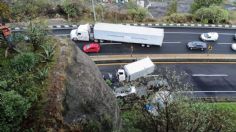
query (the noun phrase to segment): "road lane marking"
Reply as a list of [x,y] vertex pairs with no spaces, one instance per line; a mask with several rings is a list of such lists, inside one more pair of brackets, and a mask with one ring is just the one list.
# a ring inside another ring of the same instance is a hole
[[216,44],[227,45],[231,45],[233,43],[218,43]]
[[193,77],[201,76],[206,77],[227,77],[229,75],[225,74],[192,74]]
[[236,93],[236,91],[178,91],[181,93]]
[[[165,32],[163,33],[170,34],[199,34],[199,35],[203,33],[207,33],[205,32]],[[230,35],[230,36],[235,34],[233,33],[217,33],[220,35]]]
[[180,42],[162,42],[165,43],[182,43]]
[[202,33],[190,32],[165,32],[163,33],[170,34],[200,34]]

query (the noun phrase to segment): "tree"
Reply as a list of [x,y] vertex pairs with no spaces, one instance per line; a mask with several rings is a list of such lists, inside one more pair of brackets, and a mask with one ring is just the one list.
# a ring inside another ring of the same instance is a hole
[[208,7],[212,5],[219,5],[223,3],[223,0],[194,0],[193,4],[191,6],[191,12],[194,12],[203,7]]
[[196,19],[200,20],[203,23],[216,23],[216,24],[228,21],[229,19],[229,15],[228,11],[225,10],[218,6],[213,5],[208,8],[206,7],[200,8],[200,9],[196,11],[194,15],[195,15]]
[[76,9],[73,5],[73,4],[68,2],[68,1],[65,0],[63,4],[63,8],[66,14],[67,14],[67,18],[69,21],[70,17],[76,16]]
[[7,91],[9,92],[0,91],[0,113],[1,111],[0,118],[0,130],[3,131],[7,132],[10,131],[17,131],[17,130],[19,127],[19,125],[23,119],[26,115],[28,110],[30,107],[30,103],[24,98],[16,92],[14,91]]
[[172,0],[169,6],[168,5],[167,14],[168,16],[173,14],[176,13],[177,13],[177,3],[178,5],[177,0]]

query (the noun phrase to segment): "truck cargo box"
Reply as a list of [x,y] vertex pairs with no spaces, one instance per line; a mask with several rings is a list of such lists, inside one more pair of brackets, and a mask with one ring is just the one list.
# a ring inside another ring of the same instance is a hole
[[98,23],[94,25],[94,39],[99,40],[104,40],[121,42],[130,43],[144,44],[151,45],[155,45],[162,46],[163,41],[164,37],[164,29],[154,28],[145,27],[137,26],[133,26],[118,24],[99,23]]
[[132,63],[125,65],[124,68],[125,71],[127,76],[127,80],[129,81],[137,79],[137,78],[145,76],[152,73],[155,69],[155,65],[154,64],[149,57],[142,59]]

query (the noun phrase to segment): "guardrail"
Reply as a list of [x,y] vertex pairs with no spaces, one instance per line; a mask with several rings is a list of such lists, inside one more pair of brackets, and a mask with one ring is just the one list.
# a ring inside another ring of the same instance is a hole
[[[173,27],[190,28],[214,28],[231,29],[236,29],[236,25],[226,24],[197,24],[177,23],[173,24],[172,22],[172,24],[166,23],[121,23],[124,25],[138,26],[155,27],[171,27],[175,28]],[[48,29],[55,30],[72,29],[74,29],[78,27],[80,25],[52,25],[48,26]],[[15,27],[10,29],[13,31],[22,31],[26,29],[25,27]]]
[[156,27],[178,27],[193,28],[223,28],[232,29],[236,29],[236,25],[226,24],[195,24],[179,23],[175,24],[163,23],[155,23],[157,24],[153,23],[130,23],[132,24],[123,23],[123,25],[141,26]]

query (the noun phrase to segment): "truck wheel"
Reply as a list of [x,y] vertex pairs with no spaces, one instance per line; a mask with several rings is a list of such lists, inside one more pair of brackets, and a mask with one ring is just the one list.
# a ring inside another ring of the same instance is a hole
[[101,44],[102,42],[103,44],[104,40],[99,40]]
[[97,42],[99,41],[95,39],[94,42],[98,43]]
[[147,44],[146,47],[149,48],[151,46]]
[[145,47],[145,44],[141,44],[142,47]]
[[77,41],[77,38],[72,38],[73,41]]

